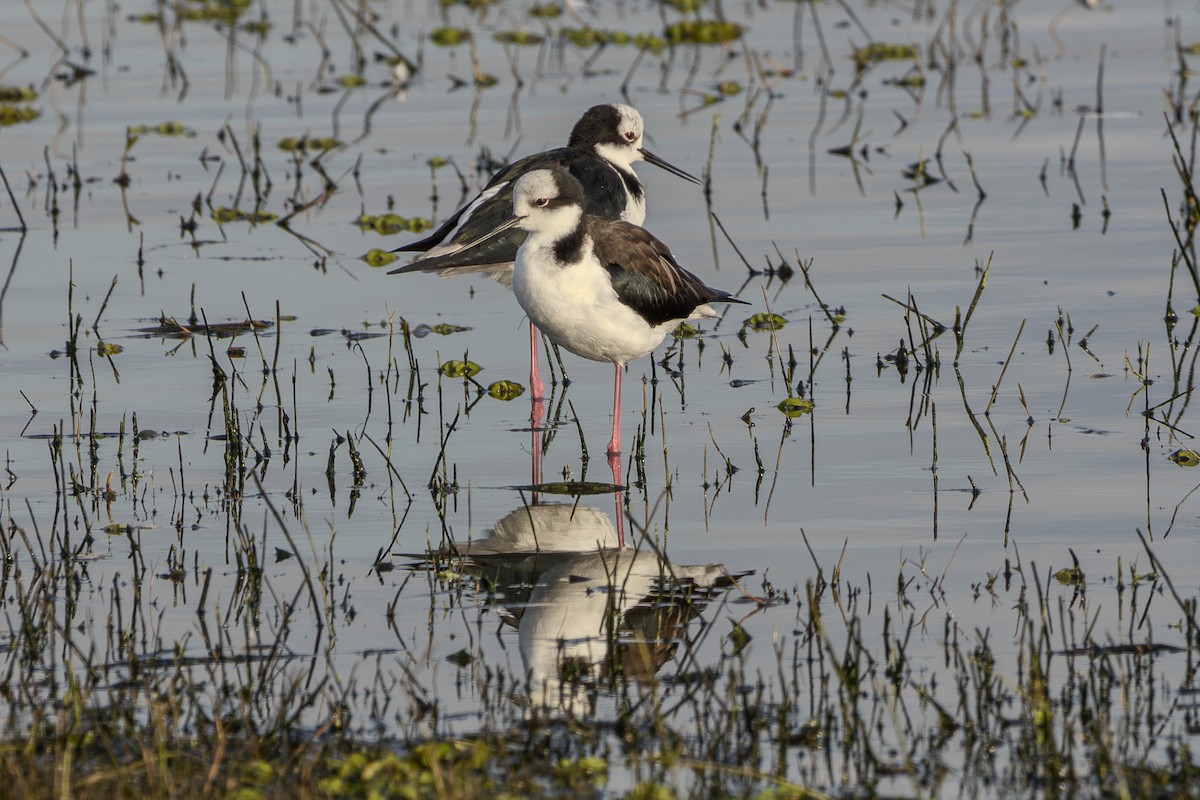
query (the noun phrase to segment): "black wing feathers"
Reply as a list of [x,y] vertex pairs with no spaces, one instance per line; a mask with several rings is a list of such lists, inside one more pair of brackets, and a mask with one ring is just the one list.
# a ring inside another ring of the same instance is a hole
[[698,306],[711,302],[743,303],[726,292],[709,287],[697,277],[679,265],[665,244],[640,227],[620,221],[614,222],[592,217],[585,217],[595,256],[608,271],[618,298],[653,325],[688,318]]
[[[609,219],[618,219],[625,208],[626,188],[636,196],[642,195],[642,188],[635,178],[626,178],[592,152],[565,147],[526,157],[502,168],[489,182],[482,192],[501,184],[505,184],[497,193],[475,209],[452,239],[464,243],[482,239],[479,245],[445,256],[421,261],[417,270],[434,271],[448,267],[475,265],[481,266],[514,262],[518,248],[525,238],[524,231],[512,230],[494,240],[485,238],[488,232],[497,228],[512,216],[514,183],[526,171],[558,165],[566,169],[585,187],[585,212]],[[458,210],[432,234],[423,239],[400,246],[394,251],[425,251],[443,243],[459,223],[461,217],[469,206],[470,202]]]

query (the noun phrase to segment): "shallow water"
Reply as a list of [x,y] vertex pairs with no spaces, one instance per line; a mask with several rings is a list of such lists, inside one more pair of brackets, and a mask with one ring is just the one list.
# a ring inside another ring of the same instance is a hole
[[[727,4],[725,15],[748,26],[742,42],[647,53],[629,78],[628,99],[645,114],[651,150],[690,172],[712,177],[712,196],[645,165],[650,227],[701,278],[750,300],[681,346],[630,366],[623,395],[626,438],[648,423],[643,469],[625,453],[630,538],[643,526],[677,565],[722,564],[756,594],[775,588],[788,602],[759,609],[728,588],[690,627],[738,618],[752,638],[744,672],[775,670],[775,644],[790,652],[818,568],[869,594],[865,631],[875,634],[884,608],[914,614],[914,602],[896,589],[898,573],[926,591],[909,657],[919,670],[939,671],[944,630],[987,631],[1005,669],[1017,659],[1013,611],[1020,580],[993,602],[975,589],[1011,566],[1065,599],[1078,589],[1048,579],[1075,558],[1086,577],[1090,642],[1183,641],[1178,608],[1163,600],[1134,626],[1113,589],[1119,566],[1151,572],[1140,530],[1184,598],[1200,583],[1194,474],[1168,457],[1193,442],[1188,398],[1194,367],[1192,279],[1180,268],[1172,296],[1180,327],[1164,325],[1181,193],[1163,113],[1178,84],[1173,25],[1189,44],[1193,7],[1145,2],[1063,13],[1036,4],[1015,7],[1019,40],[1004,48],[994,7],[958,7],[957,46],[970,53],[989,30],[982,70],[966,55],[951,78],[932,70],[922,90],[891,86],[914,62],[882,62],[856,76],[848,53],[867,39],[840,7],[816,5],[833,68],[826,68],[807,3]],[[370,249],[395,247],[413,234],[382,236],[353,224],[361,213],[445,218],[465,197],[451,166],[430,172],[429,158],[450,158],[473,191],[480,147],[501,159],[559,145],[587,106],[619,100],[635,49],[550,46],[504,50],[489,34],[524,24],[524,9],[503,4],[484,13],[420,3],[379,3],[377,26],[422,70],[400,90],[366,34],[365,87],[344,89],[335,78],[354,73],[354,48],[331,6],[265,2],[273,27],[265,37],[198,22],[147,24],[130,19],[160,6],[85,7],[82,32],[71,3],[38,12],[92,76],[69,83],[60,53],[21,3],[0,8],[0,32],[31,52],[0,51],[0,85],[35,87],[38,120],[0,129],[0,160],[30,230],[0,232],[0,265],[8,265],[0,306],[0,434],[10,477],[0,495],[7,522],[89,557],[81,604],[102,617],[130,568],[131,533],[147,578],[139,598],[155,627],[147,649],[200,648],[193,611],[207,566],[231,645],[276,636],[277,618],[241,628],[232,530],[300,556],[264,568],[278,597],[301,596],[303,566],[321,571],[335,638],[292,620],[287,636],[293,653],[324,646],[341,671],[380,649],[399,652],[414,681],[444,708],[434,733],[465,735],[487,724],[473,680],[490,665],[524,676],[517,628],[495,625],[497,605],[410,567],[431,545],[477,538],[529,500],[532,449],[527,396],[503,403],[435,370],[463,354],[484,367],[477,381],[526,380],[527,330],[512,296],[487,280],[388,276],[358,258]],[[579,427],[588,446],[587,480],[612,479],[601,454],[610,426],[611,368],[563,354],[570,381],[543,467],[547,480],[583,478]],[[254,182],[238,168],[257,132],[269,185],[261,208],[282,216],[328,188],[314,166],[276,147],[283,137],[334,136],[343,142],[320,162],[337,191],[281,227],[213,221],[213,207],[255,209]],[[885,294],[948,326],[969,307],[988,260],[992,264],[956,366],[953,331],[931,341],[938,368],[901,373],[882,357],[922,342],[917,320]],[[879,41],[917,44],[928,66],[944,17],[914,18],[894,5],[853,3],[858,20]],[[244,500],[225,497],[227,399],[258,454],[264,497],[247,476]],[[816,411],[789,422],[775,407],[789,395],[769,333],[739,327],[767,305],[789,321],[776,335]],[[231,340],[143,335],[163,314],[185,323],[194,310],[210,323],[258,319],[281,324]],[[427,36],[444,20],[476,30],[479,64],[498,84],[454,89],[448,75],[471,79],[468,48],[438,48]],[[595,27],[660,31],[657,5],[595,6]],[[411,338],[423,396],[411,395],[401,325],[451,323],[469,330]],[[711,209],[754,269],[812,259],[811,283],[750,272],[705,212]],[[117,185],[128,126],[181,122],[190,136],[141,135],[129,150],[127,189]],[[934,154],[956,120],[928,174],[945,179],[916,191],[901,170]],[[660,676],[717,662],[722,645],[713,637],[686,663],[660,665]],[[336,444],[332,487],[325,474],[335,436],[355,442],[367,476],[355,487],[347,443]],[[82,319],[77,376],[64,356],[71,313]],[[795,71],[770,77],[770,102],[747,52]],[[56,462],[46,436],[104,432],[90,464],[88,438],[68,436]],[[737,80],[742,92],[706,106],[698,95]],[[1189,737],[1178,711],[1162,719],[1162,738]],[[229,380],[214,404],[210,352]],[[1184,683],[1183,664],[1159,660],[1170,684]],[[184,580],[154,579],[180,554]],[[1104,46],[1103,116],[1092,112]],[[815,297],[846,314],[835,332]],[[0,226],[16,227],[16,211],[0,196]],[[468,668],[445,660],[465,647],[477,660]],[[133,414],[140,429],[165,432],[132,445]],[[826,598],[825,622],[840,637],[836,606]],[[457,486],[446,494],[427,489],[433,474]],[[611,496],[581,501],[612,516]],[[267,502],[282,513],[294,545],[270,516]],[[100,339],[124,350],[106,358],[94,349]],[[1036,108],[1024,120],[1013,86]],[[188,79],[171,78],[167,47]],[[82,485],[75,497],[55,489],[62,480]],[[629,786],[637,775],[622,771],[609,788]],[[382,714],[383,726],[409,731],[405,721]],[[828,151],[854,142],[855,161]],[[1186,151],[1193,129],[1176,127]]]

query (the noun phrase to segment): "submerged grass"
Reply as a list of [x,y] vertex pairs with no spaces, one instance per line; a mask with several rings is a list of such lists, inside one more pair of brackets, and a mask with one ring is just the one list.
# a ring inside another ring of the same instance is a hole
[[[744,652],[753,639],[737,621],[724,635],[707,605],[734,613],[741,605],[718,589],[668,588],[686,569],[662,561],[656,606],[616,604],[608,611],[614,639],[598,670],[562,661],[560,699],[533,700],[536,681],[464,650],[456,668],[470,678],[487,726],[475,736],[452,735],[440,702],[412,673],[411,655],[389,649],[357,657],[349,670],[336,667],[328,636],[300,650],[298,614],[311,614],[318,630],[340,624],[326,561],[300,565],[304,578],[293,593],[265,575],[260,536],[238,535],[238,592],[223,612],[208,591],[212,572],[181,563],[166,578],[181,599],[196,591],[195,642],[160,640],[146,595],[155,576],[138,556],[140,531],[127,533],[134,569],[127,584],[113,583],[106,617],[80,616],[79,592],[89,564],[52,530],[49,548],[38,547],[11,517],[3,532],[3,589],[13,634],[3,644],[3,771],[7,796],[569,797],[611,793],[610,772],[619,765],[634,778],[615,792],[628,797],[704,796],[811,797],[898,793],[935,797],[955,786],[965,795],[1189,797],[1200,791],[1200,770],[1185,735],[1160,739],[1172,709],[1190,708],[1191,684],[1171,687],[1160,675],[1197,662],[1199,598],[1181,596],[1147,544],[1152,573],[1119,575],[1117,598],[1134,634],[1151,601],[1171,603],[1179,625],[1174,644],[1131,635],[1132,644],[1103,644],[1091,636],[1100,610],[1089,599],[1089,581],[1078,568],[1012,563],[974,583],[976,602],[1014,604],[1016,657],[996,651],[991,630],[961,631],[945,586],[951,562],[938,571],[923,558],[899,565],[894,601],[871,613],[875,592],[821,568],[805,586],[783,592],[763,582],[767,598],[739,614],[785,604],[795,608],[794,636],[773,644],[775,674],[748,670]],[[478,570],[433,553],[410,574],[462,610],[505,604],[519,609],[555,562],[507,574],[481,562]],[[935,630],[942,644],[936,670],[911,651]],[[268,622],[272,636],[238,644],[236,632]],[[659,675],[668,658],[678,666]]]
[[[336,505],[338,464],[348,465],[348,520],[361,497],[374,495],[392,514],[370,561],[342,554],[335,525],[311,531],[300,459],[299,362],[279,359],[286,316],[257,320],[246,302],[243,321],[209,323],[202,310],[182,322],[164,313],[134,334],[168,340],[212,380],[201,455],[183,454],[189,431],[146,430],[122,407],[117,433],[105,433],[95,366],[117,368],[116,345],[90,346],[71,275],[67,296],[64,405],[70,415],[45,436],[47,505],[10,491],[28,465],[6,461],[7,486],[0,490],[0,706],[0,796],[435,797],[718,797],[791,798],[895,796],[1191,797],[1200,795],[1200,772],[1190,747],[1197,721],[1198,596],[1178,587],[1145,539],[1149,570],[1084,571],[1071,548],[1043,567],[1021,561],[1015,545],[991,568],[918,554],[900,561],[894,575],[850,577],[845,554],[790,588],[669,561],[656,498],[653,435],[661,437],[663,499],[699,472],[707,512],[739,472],[727,434],[708,424],[702,464],[678,466],[667,446],[689,435],[667,413],[666,394],[683,401],[686,371],[704,356],[705,339],[686,328],[647,379],[630,483],[589,481],[584,425],[553,366],[551,418],[530,451],[541,456],[559,426],[576,426],[580,455],[558,480],[535,480],[518,490],[567,497],[572,523],[595,517],[580,497],[628,491],[646,507],[644,526],[615,498],[639,536],[636,548],[617,552],[593,545],[608,531],[590,529],[583,553],[518,552],[492,561],[471,555],[452,513],[473,500],[458,464],[472,453],[465,422],[483,395],[512,401],[524,388],[511,380],[480,384],[466,353],[422,374],[414,338],[470,330],[446,322],[344,334],[365,378],[360,421],[337,420],[324,462],[330,502]],[[758,467],[754,498],[771,469],[764,518],[775,495],[786,441],[838,404],[813,398],[825,354],[841,356],[848,416],[852,381],[849,321],[859,318],[820,299],[812,258],[790,266],[777,248],[778,265],[747,273],[786,283],[798,270],[815,302],[805,333],[800,311],[754,313],[736,335],[744,348],[756,336],[768,365],[738,385],[779,380],[779,450],[773,467],[763,465],[752,407],[742,416]],[[997,408],[1026,323],[1013,324],[981,413],[974,412],[959,364],[993,264],[988,258],[967,309],[946,326],[910,293],[886,298],[904,311],[896,349],[877,356],[877,370],[913,377],[906,428],[915,452],[921,421],[931,427],[934,541],[938,529],[940,335],[954,331],[954,377],[987,466],[1008,484],[1008,513],[1024,490]],[[272,188],[255,126],[245,151],[228,123],[221,130],[211,187],[179,224],[184,240],[206,222],[276,224],[313,252],[319,270],[334,253],[287,226],[358,180],[358,163],[334,180],[322,164],[353,144],[338,135],[333,135],[279,139],[294,186],[278,211],[267,210]],[[913,91],[975,59],[986,85],[985,43],[998,40],[1021,126],[1041,108],[1018,88],[1032,76],[1007,8],[964,49],[950,19],[923,49],[874,41],[850,53],[857,67],[848,86],[837,86],[814,3],[797,4],[797,25],[808,15],[822,39],[821,129],[826,101],[844,100],[847,126],[866,75],[894,60],[914,62],[913,71],[883,85]],[[658,56],[664,85],[677,58],[699,75],[702,51],[730,48],[749,30],[735,22],[670,22],[663,37],[559,26],[557,37],[589,49],[634,44],[636,62]],[[1175,243],[1166,319],[1174,330],[1173,277],[1182,265],[1200,295],[1194,248],[1196,128],[1180,82],[1175,125],[1193,124],[1190,153],[1170,125],[1181,192],[1176,212],[1162,191]],[[745,84],[713,75],[713,102],[745,96],[744,125],[756,157],[779,80],[797,72],[747,49]],[[1150,405],[1149,346],[1128,363],[1147,419],[1174,436],[1191,390],[1188,340],[1176,351],[1170,400]],[[423,476],[436,516],[427,553],[417,559],[395,551],[413,500],[400,469]],[[336,85],[363,89],[364,39],[373,35],[400,56],[363,5],[329,0],[358,56]],[[238,23],[253,3],[204,2],[142,18],[147,24]],[[541,631],[545,661],[526,660],[524,636],[545,611],[564,608],[577,620],[592,601],[599,608],[590,628]],[[134,147],[145,133],[187,137],[183,123],[126,130],[116,183],[122,194],[140,181]],[[908,175],[912,197],[949,182],[941,148],[962,117],[956,110],[932,161],[921,157]],[[436,46],[470,45],[477,90],[495,80],[481,71],[474,30],[442,25],[427,36]],[[383,235],[426,228],[430,220],[397,216],[388,211],[354,219],[361,230]],[[963,626],[962,604],[998,609],[1004,632]],[[45,207],[57,234],[58,194],[73,185],[56,179],[46,151]],[[1046,342],[1062,348],[1069,385],[1072,322],[1061,312]],[[342,646],[359,614],[378,616],[368,647]],[[229,205],[212,205],[227,162],[241,171]],[[867,160],[861,106],[845,158]],[[387,335],[386,364],[372,363],[360,341]],[[519,31],[498,36],[501,45],[539,45],[553,39]],[[971,155],[962,153],[977,194],[966,241],[985,197]],[[651,559],[646,575],[619,572],[625,557]],[[323,451],[330,427],[314,435],[306,418],[304,446]],[[385,435],[373,440],[366,421],[383,406]],[[100,445],[115,438],[115,463],[106,475]],[[0,171],[22,231],[27,225],[4,171]],[[556,505],[524,504],[510,523]],[[251,336],[255,345],[218,347],[219,339]],[[423,423],[434,457],[418,461]],[[1017,382],[1027,438],[1034,419]],[[89,330],[98,337],[112,287]],[[823,317],[831,329],[822,347],[813,325]],[[721,374],[736,361],[722,342]],[[764,217],[768,169],[760,162]],[[267,36],[265,20],[241,32]],[[330,403],[339,385],[328,365]]]

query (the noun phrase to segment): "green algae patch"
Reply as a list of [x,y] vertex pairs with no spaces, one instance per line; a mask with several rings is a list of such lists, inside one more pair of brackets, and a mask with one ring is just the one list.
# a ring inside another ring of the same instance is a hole
[[666,39],[672,44],[694,44],[698,45],[713,44],[724,44],[735,41],[741,38],[744,32],[744,27],[738,24],[724,21],[701,21],[687,20],[673,23],[667,26],[665,30]]
[[507,402],[515,399],[519,397],[524,393],[525,389],[522,385],[513,381],[505,380],[501,380],[492,383],[488,386],[487,391],[490,396],[496,399]]
[[777,407],[784,415],[790,418],[796,418],[812,412],[815,407],[813,401],[802,398],[796,397],[791,397],[780,402]]
[[355,224],[364,231],[371,230],[382,235],[391,235],[402,232],[420,233],[429,229],[433,225],[429,219],[418,217],[408,218],[392,213],[386,213],[381,215],[373,215],[363,214],[355,220]]
[[373,248],[360,258],[371,267],[382,267],[390,264],[398,260],[399,256],[395,253],[385,250],[377,248]]

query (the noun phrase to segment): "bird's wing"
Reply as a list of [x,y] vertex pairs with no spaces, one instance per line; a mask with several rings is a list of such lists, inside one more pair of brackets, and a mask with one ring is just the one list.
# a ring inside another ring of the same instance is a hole
[[[457,210],[433,233],[422,239],[402,245],[391,252],[412,252],[436,250],[432,255],[438,255],[462,249],[462,244],[476,241],[484,237],[489,230],[493,230],[512,215],[512,194],[514,181],[524,172],[545,159],[546,164],[560,162],[574,152],[565,147],[525,157],[501,168],[471,201]],[[512,256],[506,260],[511,261],[515,255],[515,249]]]
[[696,276],[679,265],[667,246],[643,228],[628,223],[608,221],[594,217],[585,217],[588,233],[592,241],[594,255],[610,274],[613,287],[619,299],[638,313],[652,325],[689,318],[698,307],[710,302],[745,303],[727,292],[709,287]]

